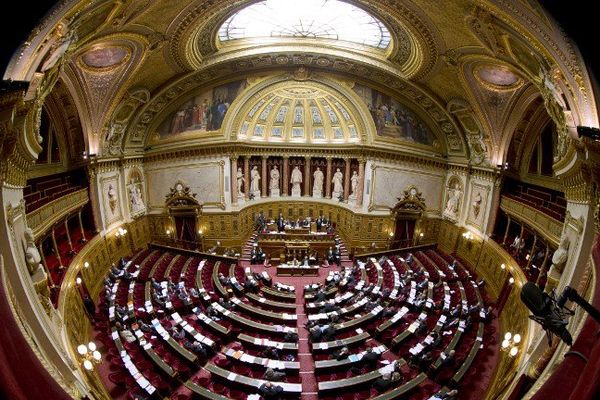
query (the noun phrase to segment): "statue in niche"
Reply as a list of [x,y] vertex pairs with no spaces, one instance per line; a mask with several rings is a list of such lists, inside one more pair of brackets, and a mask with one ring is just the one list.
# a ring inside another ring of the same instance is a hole
[[279,187],[280,173],[278,169],[277,165],[274,165],[270,172],[270,181],[269,186],[271,193],[271,195],[277,194],[278,196],[279,192]]
[[243,176],[242,168],[238,167],[237,170],[236,176],[237,182],[237,188],[238,196],[242,196],[244,193],[242,190],[242,186],[245,180]]
[[477,219],[480,213],[481,209],[482,197],[480,192],[477,192],[472,203],[473,214],[475,219]]
[[359,175],[358,175],[357,171],[353,171],[353,172],[352,176],[350,180],[351,184],[351,192],[349,196],[349,199],[356,199],[359,179]]
[[562,274],[565,266],[568,259],[568,253],[570,242],[567,236],[563,235],[560,242],[558,249],[554,253],[552,257],[552,267],[551,265],[552,270],[560,274]]
[[301,196],[301,188],[300,184],[301,184],[303,180],[302,178],[302,174],[298,166],[295,166],[292,172],[290,184],[292,185],[292,196]]
[[316,197],[321,198],[322,196],[324,179],[324,175],[322,171],[321,172],[320,167],[317,167],[317,168],[313,174],[313,197]]
[[145,206],[142,197],[141,192],[138,186],[135,182],[132,182],[129,188],[130,199],[131,211],[134,213],[144,209]]
[[453,184],[451,183],[448,188],[448,197],[445,209],[443,212],[443,216],[451,220],[455,220],[458,219],[458,213],[460,205],[460,201],[462,194],[459,181],[454,181]]
[[255,197],[260,197],[261,193],[260,192],[260,178],[261,180],[260,174],[257,168],[257,166],[254,166],[251,171],[250,173],[251,181],[250,187],[250,191],[254,196]]
[[41,263],[41,256],[35,244],[33,232],[30,228],[25,228],[24,235],[26,244],[25,251],[25,257],[28,268],[29,273],[32,277],[39,276],[37,277],[43,276],[45,279],[45,272]]
[[334,173],[332,181],[333,185],[332,198],[337,199],[343,196],[343,175],[340,169],[341,168],[337,168],[335,173]]
[[114,214],[116,209],[117,203],[117,196],[116,191],[113,186],[112,184],[109,184],[107,195],[108,196],[109,204],[112,213]]

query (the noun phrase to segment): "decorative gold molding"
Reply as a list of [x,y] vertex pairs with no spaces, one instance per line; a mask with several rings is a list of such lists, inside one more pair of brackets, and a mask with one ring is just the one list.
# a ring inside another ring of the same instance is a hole
[[[522,222],[536,231],[541,236],[555,247],[558,247],[563,227],[563,222],[556,220],[551,217],[540,212],[536,209],[528,205],[502,195],[500,204],[500,208],[506,213],[517,220]],[[580,221],[573,219],[573,224],[578,225],[581,230]]]

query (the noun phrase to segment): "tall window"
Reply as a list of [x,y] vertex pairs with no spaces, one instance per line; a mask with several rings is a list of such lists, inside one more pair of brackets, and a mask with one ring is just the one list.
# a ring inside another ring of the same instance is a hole
[[221,41],[249,38],[282,37],[291,37],[321,39],[333,39],[357,43],[385,50],[390,45],[390,33],[384,24],[378,19],[361,9],[350,4],[336,0],[302,0],[298,2],[290,0],[265,0],[249,6],[239,11],[226,20],[219,30],[219,37]]

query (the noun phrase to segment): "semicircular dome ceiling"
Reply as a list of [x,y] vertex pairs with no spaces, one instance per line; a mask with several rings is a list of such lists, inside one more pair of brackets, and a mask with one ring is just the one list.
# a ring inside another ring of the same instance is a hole
[[286,37],[341,40],[370,46],[380,49],[385,49],[389,46],[391,38],[389,30],[381,21],[365,11],[350,4],[335,0],[303,0],[300,7],[291,7],[288,0],[264,0],[242,9],[227,19],[220,28],[218,36],[221,42],[243,39],[275,37]]
[[288,141],[292,142],[331,143],[353,143],[360,141],[356,112],[348,108],[342,101],[326,91],[312,85],[299,84],[283,87],[264,94],[244,108],[244,118],[239,129],[238,138],[243,140],[281,142]]

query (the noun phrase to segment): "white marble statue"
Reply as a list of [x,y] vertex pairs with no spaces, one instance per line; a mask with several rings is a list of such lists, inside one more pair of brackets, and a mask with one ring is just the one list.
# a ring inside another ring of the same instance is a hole
[[292,172],[290,184],[292,185],[292,196],[297,197],[301,196],[301,184],[303,180],[302,178],[302,174],[298,166],[295,166]]
[[135,183],[132,183],[129,188],[130,198],[131,211],[134,213],[139,211],[143,209],[145,206],[142,198],[141,193],[138,187]]
[[332,181],[333,185],[332,197],[333,199],[337,199],[343,196],[343,175],[339,168],[337,168],[335,173],[334,173]]
[[443,213],[443,216],[455,221],[458,217],[458,212],[460,203],[460,199],[462,195],[458,182],[453,188],[448,188],[448,198],[447,202],[446,207]]
[[111,211],[114,215],[116,209],[117,203],[117,196],[116,191],[113,186],[112,184],[109,184],[107,195]]
[[473,214],[475,219],[477,219],[481,211],[482,197],[480,192],[477,192],[472,203]]
[[237,189],[238,197],[243,196],[244,192],[242,190],[242,186],[245,180],[243,176],[242,168],[238,166],[236,175],[237,183]]
[[357,196],[357,193],[359,178],[357,171],[353,171],[353,173],[351,179],[350,178],[351,184],[351,192],[349,196],[349,199],[355,200]]
[[280,191],[279,187],[280,173],[278,169],[277,165],[274,165],[270,172],[270,184],[269,182],[270,195],[273,197],[278,197]]
[[26,240],[25,254],[25,258],[27,265],[29,273],[34,279],[35,282],[39,281],[41,277],[45,278],[45,272],[41,263],[41,256],[35,244],[33,232],[30,228],[26,228],[24,232],[25,242]]
[[255,197],[260,197],[261,194],[260,189],[260,178],[261,180],[260,174],[257,168],[257,166],[254,166],[251,171],[250,174],[251,180],[250,191],[254,196]]
[[554,253],[552,257],[552,264],[551,269],[561,275],[568,259],[568,253],[570,242],[567,236],[562,236],[558,249]]
[[322,197],[323,191],[324,175],[322,171],[321,172],[320,167],[317,167],[317,168],[313,174],[313,197],[320,198]]

